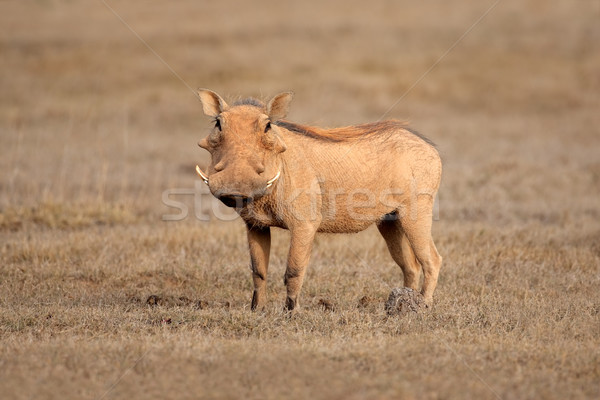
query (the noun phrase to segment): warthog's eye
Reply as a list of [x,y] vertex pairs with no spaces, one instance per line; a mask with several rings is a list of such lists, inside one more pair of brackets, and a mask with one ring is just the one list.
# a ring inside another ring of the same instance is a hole
[[268,122],[267,123],[264,130],[265,133],[269,131],[271,128],[271,124],[272,123]]
[[219,118],[216,118],[214,122],[215,124],[215,128],[219,130],[221,130],[221,123]]

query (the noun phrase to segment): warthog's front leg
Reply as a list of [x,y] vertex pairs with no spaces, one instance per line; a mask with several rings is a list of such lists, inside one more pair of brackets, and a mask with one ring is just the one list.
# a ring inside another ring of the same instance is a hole
[[263,228],[248,226],[248,239],[251,261],[251,266],[254,289],[251,305],[251,309],[255,310],[260,307],[264,306],[266,299],[266,281],[268,268],[271,240],[269,227]]
[[298,296],[300,292],[306,270],[309,260],[313,242],[317,228],[312,225],[309,224],[291,229],[291,240],[286,271],[284,277],[284,282],[287,288],[286,309],[291,311],[298,306]]

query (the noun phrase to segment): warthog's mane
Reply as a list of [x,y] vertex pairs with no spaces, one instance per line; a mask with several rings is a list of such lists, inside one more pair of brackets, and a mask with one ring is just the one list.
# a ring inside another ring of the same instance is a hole
[[[418,137],[430,145],[436,147],[435,143],[428,138],[416,131],[408,127],[408,123],[396,120],[389,120],[339,128],[327,129],[299,124],[284,120],[275,121],[274,124],[287,130],[290,132],[315,139],[331,142],[342,142],[372,138],[377,138],[383,141],[387,141],[392,136],[400,131],[406,131]],[[264,109],[266,104],[255,98],[244,98],[236,101],[233,105],[238,106],[246,105]]]
[[408,127],[406,122],[394,120],[390,120],[332,129],[326,129],[304,125],[282,120],[275,122],[275,125],[282,127],[291,132],[316,139],[332,142],[342,142],[372,138],[377,138],[384,142],[390,139],[401,130],[406,131],[418,137],[430,145],[436,147],[435,143],[428,138],[416,131]]
[[259,100],[254,98],[244,98],[246,99],[241,99],[234,102],[232,106],[241,106],[245,105],[252,106],[263,109],[265,106],[265,104]]

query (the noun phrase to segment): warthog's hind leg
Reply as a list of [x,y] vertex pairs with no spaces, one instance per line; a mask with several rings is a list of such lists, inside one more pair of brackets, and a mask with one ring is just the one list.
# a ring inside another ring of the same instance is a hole
[[402,227],[411,246],[417,261],[421,264],[424,274],[423,286],[421,292],[424,297],[427,304],[431,306],[433,299],[433,294],[437,285],[438,277],[442,262],[442,258],[437,251],[431,236],[432,219],[433,209],[433,196],[421,195],[417,200],[403,216],[401,220]]
[[419,280],[421,273],[421,267],[417,261],[399,220],[383,220],[377,225],[380,232],[386,242],[389,251],[393,259],[402,270],[404,277],[404,286],[418,291]]

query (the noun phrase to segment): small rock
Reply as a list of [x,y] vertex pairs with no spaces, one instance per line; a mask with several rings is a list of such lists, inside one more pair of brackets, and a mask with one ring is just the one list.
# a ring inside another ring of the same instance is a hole
[[147,304],[151,306],[155,306],[159,304],[162,300],[159,296],[155,295],[151,295],[147,298],[146,303]]
[[335,311],[335,307],[332,302],[328,301],[330,300],[324,299],[323,298],[319,300],[318,305],[324,309],[322,310],[329,311]]
[[426,304],[422,295],[418,292],[410,288],[402,287],[404,288],[394,288],[391,292],[385,304],[385,310],[389,316],[396,315],[402,317],[409,313],[418,313],[421,309],[426,308]]

